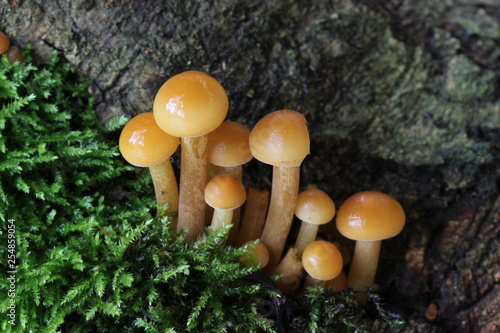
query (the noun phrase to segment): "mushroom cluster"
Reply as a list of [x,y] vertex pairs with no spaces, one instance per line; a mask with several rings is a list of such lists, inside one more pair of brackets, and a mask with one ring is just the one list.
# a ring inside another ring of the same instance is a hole
[[3,55],[5,53],[10,64],[14,64],[15,62],[22,63],[24,62],[24,58],[21,51],[17,46],[11,45],[10,39],[2,32],[0,32],[0,55]]
[[[337,211],[333,200],[322,190],[313,188],[300,192],[300,165],[309,153],[310,140],[305,116],[297,111],[289,110],[274,111],[260,119],[251,131],[243,125],[233,121],[224,121],[229,109],[228,97],[222,85],[209,75],[196,71],[188,71],[173,76],[162,85],[155,97],[152,112],[145,112],[131,119],[123,129],[120,139],[120,151],[127,161],[136,166],[149,168],[153,180],[158,207],[159,214],[166,213],[172,217],[171,229],[183,232],[188,243],[202,237],[205,226],[215,230],[231,224],[232,229],[227,241],[229,245],[250,249],[240,262],[247,266],[256,265],[272,276],[278,276],[277,285],[284,293],[298,293],[310,286],[320,286],[338,291],[350,287],[361,292],[373,284],[379,255],[381,240],[394,236],[402,230],[405,222],[405,214],[400,204],[390,196],[379,192],[360,192],[347,199]],[[273,174],[271,189],[245,188],[242,182],[243,165],[253,159],[272,166]],[[356,240],[355,250],[350,262],[351,254],[332,242],[318,239],[319,226],[333,220],[337,212],[336,225],[339,232],[347,238]],[[178,187],[171,163],[172,156],[180,145],[180,179]],[[295,243],[287,248],[291,226],[295,220],[301,224]],[[343,271],[343,267],[351,264],[348,276]],[[366,301],[361,295],[359,300],[363,305]]]

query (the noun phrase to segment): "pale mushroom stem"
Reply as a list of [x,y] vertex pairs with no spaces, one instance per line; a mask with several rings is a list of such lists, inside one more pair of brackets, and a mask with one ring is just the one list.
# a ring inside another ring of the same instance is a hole
[[[373,241],[361,241],[357,240],[348,277],[348,287],[358,291],[366,289],[373,284],[377,268],[381,244],[381,240]],[[367,298],[366,294],[357,294],[358,301],[361,305],[365,305],[367,302]]]
[[178,230],[186,230],[186,241],[190,242],[195,241],[197,237],[203,233],[204,225],[205,210],[206,204],[204,198],[204,191],[207,179],[207,163],[206,156],[207,136],[204,135],[196,137],[181,138],[181,170],[180,181],[179,204]]
[[300,286],[302,277],[303,270],[303,266],[301,261],[297,255],[296,249],[293,247],[291,247],[285,256],[272,272],[271,275],[282,275],[282,277],[276,281],[276,284],[279,289],[285,293],[291,293],[297,291]]
[[294,215],[294,211],[298,194],[300,171],[300,167],[296,166],[287,167],[277,166],[273,166],[273,177],[271,193],[270,205],[263,232],[261,238],[261,242],[268,247],[270,258],[266,271],[270,272],[275,268],[281,256],[292,222]]
[[315,240],[318,232],[319,226],[318,224],[308,223],[306,222],[302,222],[297,238],[295,246],[297,249],[297,254],[300,259],[304,250],[307,245]]
[[252,241],[261,238],[261,236],[267,213],[269,201],[269,191],[265,190],[260,190],[253,188],[249,188],[247,199],[241,224],[236,244],[240,247],[248,241]]
[[226,226],[227,225],[231,224],[232,219],[234,210],[232,209],[224,210],[218,209],[214,209],[214,212],[212,220],[211,225],[210,227],[214,230],[218,230]]
[[[228,239],[228,243],[231,245],[236,246],[236,239],[238,235],[239,225],[240,227],[241,208],[234,209],[232,221],[233,226],[229,234]],[[230,175],[235,177],[241,181],[242,181],[242,165],[236,165],[238,166],[222,167],[221,168],[224,172]]]
[[[178,211],[178,205],[179,197],[177,183],[173,168],[169,159],[168,159],[163,162],[149,167],[150,172],[154,187],[157,204],[157,212],[159,216],[163,210],[163,205],[168,204],[168,207],[165,212],[167,215],[176,214]],[[176,230],[176,217],[174,217],[170,225],[171,230]]]

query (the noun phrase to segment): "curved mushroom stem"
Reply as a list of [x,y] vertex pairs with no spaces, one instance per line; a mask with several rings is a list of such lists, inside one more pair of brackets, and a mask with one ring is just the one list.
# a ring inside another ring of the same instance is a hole
[[[228,243],[231,245],[236,246],[236,239],[238,235],[238,231],[240,224],[241,208],[234,209],[232,221],[233,226],[229,234],[228,239]],[[220,167],[223,172],[233,176],[242,181],[242,165],[236,165],[238,166],[224,167]]]
[[203,233],[205,212],[204,190],[206,185],[207,171],[206,151],[207,141],[207,136],[203,135],[197,137],[181,138],[181,171],[180,180],[179,207],[178,230],[186,230],[186,240],[189,242],[195,241],[197,237]]
[[246,204],[237,240],[236,242],[237,246],[241,246],[248,241],[252,241],[261,237],[261,235],[265,221],[269,200],[269,192],[266,190],[260,190],[249,187]]
[[261,242],[268,247],[270,258],[266,271],[271,272],[276,266],[281,256],[292,222],[298,193],[300,173],[300,167],[296,166],[287,167],[273,166],[273,177],[271,193],[270,205],[263,232],[261,238]]
[[[348,277],[348,287],[352,288],[357,291],[363,290],[369,287],[373,284],[377,268],[381,244],[381,240],[375,241],[361,241],[357,240]],[[364,294],[357,294],[357,300],[362,305],[366,305],[367,301],[367,296]]]
[[296,292],[300,286],[302,278],[303,266],[301,261],[297,255],[296,249],[293,247],[291,247],[285,256],[272,272],[271,275],[283,275],[280,279],[276,281],[276,284],[279,289],[285,293],[289,293]]
[[[164,205],[168,204],[168,209],[164,212],[168,215],[176,214],[178,211],[178,205],[179,197],[176,179],[170,160],[168,159],[158,164],[150,167],[149,168],[154,187],[157,204],[157,213],[160,217]],[[176,217],[174,217],[170,226],[171,230],[176,230]]]
[[304,250],[307,245],[315,240],[318,232],[319,226],[318,224],[309,223],[302,221],[301,227],[300,227],[295,246],[297,249],[297,254],[300,259]]
[[222,228],[227,225],[231,224],[232,219],[234,210],[232,209],[228,209],[224,210],[220,209],[214,209],[214,212],[212,220],[210,227],[214,230],[218,230]]

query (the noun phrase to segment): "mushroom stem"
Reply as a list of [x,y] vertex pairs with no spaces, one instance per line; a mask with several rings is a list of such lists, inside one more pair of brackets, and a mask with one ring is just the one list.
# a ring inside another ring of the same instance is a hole
[[[348,287],[352,288],[357,291],[360,291],[372,286],[375,278],[381,245],[381,241],[361,241],[359,239],[356,243],[351,265],[348,276]],[[357,297],[358,301],[361,305],[365,305],[367,301],[367,297],[366,294],[358,294]]]
[[179,207],[178,230],[186,230],[186,240],[189,242],[195,241],[197,237],[203,233],[205,212],[204,190],[206,185],[207,171],[206,151],[207,139],[207,135],[203,135],[195,137],[183,137],[181,140],[181,171],[180,180]]
[[[228,243],[231,245],[236,246],[236,239],[238,235],[238,231],[240,226],[241,208],[234,209],[232,220],[233,227],[230,231],[228,238]],[[235,166],[225,166],[220,168],[223,172],[235,177],[241,181],[242,181],[242,165]]]
[[271,193],[270,205],[263,232],[261,238],[261,242],[267,246],[270,254],[270,259],[266,270],[271,271],[275,268],[281,256],[292,222],[298,193],[300,173],[300,167],[296,166],[283,167],[281,166],[273,166],[273,177]]
[[[149,167],[150,172],[154,187],[157,204],[157,210],[159,217],[162,211],[162,207],[166,204],[168,204],[168,208],[165,212],[167,215],[176,214],[178,210],[178,205],[179,197],[176,178],[170,160],[166,158],[166,160],[158,164]],[[175,221],[177,219],[172,219],[171,230],[176,230]]]
[[262,232],[266,217],[266,213],[268,208],[269,198],[269,191],[265,190],[260,190],[250,187],[248,191],[248,195],[241,224],[241,226],[236,243],[240,247],[248,241],[252,241],[261,237]]
[[302,222],[297,238],[297,240],[295,245],[297,249],[297,254],[299,258],[301,257],[304,250],[307,245],[315,240],[318,232],[319,226],[318,224],[309,223],[305,222]]
[[273,271],[271,275],[282,275],[282,277],[276,281],[276,284],[279,289],[285,293],[292,293],[298,290],[300,286],[303,272],[303,266],[301,261],[300,261],[295,248],[291,247],[285,256]]
[[227,225],[231,224],[232,219],[234,210],[232,209],[224,210],[218,209],[214,209],[214,213],[212,219],[211,225],[210,227],[214,230],[218,230],[222,228]]

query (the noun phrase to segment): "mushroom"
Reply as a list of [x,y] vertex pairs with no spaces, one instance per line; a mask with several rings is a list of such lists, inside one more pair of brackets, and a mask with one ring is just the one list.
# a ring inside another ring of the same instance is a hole
[[142,167],[148,167],[153,181],[158,209],[159,213],[166,203],[168,203],[167,214],[176,214],[178,207],[178,194],[177,183],[173,169],[170,160],[171,155],[174,153],[179,145],[179,138],[170,135],[161,130],[156,123],[152,112],[147,112],[138,115],[131,119],[123,128],[119,140],[119,150],[126,161],[135,166]]
[[24,63],[24,61],[25,61],[21,51],[18,47],[14,46],[10,46],[7,53],[7,58],[10,64],[14,64],[15,62]]
[[242,165],[250,161],[253,157],[249,148],[249,139],[250,131],[243,125],[237,122],[231,121],[226,121],[213,131],[208,134],[207,157],[207,161],[222,168],[222,172],[232,175],[241,180],[242,178]]
[[232,223],[231,222],[234,210],[242,205],[246,199],[246,192],[240,180],[233,176],[226,174],[222,174],[213,178],[208,182],[204,193],[204,197],[207,204],[214,208],[214,212],[211,225],[212,229],[217,230]]
[[[363,290],[369,287],[373,284],[379,258],[381,244],[381,240],[388,239],[400,233],[404,226],[406,217],[403,209],[397,200],[386,194],[374,191],[365,191],[353,195],[346,200],[341,206],[338,211],[336,219],[336,225],[339,232],[344,236],[352,240],[356,240],[356,244],[348,277],[348,286],[357,291]],[[359,294],[358,300],[362,305],[366,304],[367,299],[365,294]]]
[[290,110],[279,110],[271,113],[262,118],[255,126],[251,132],[249,139],[250,150],[255,158],[264,163],[273,165],[273,177],[269,209],[261,240],[268,248],[270,253],[270,261],[267,268],[270,272],[274,269],[280,258],[292,223],[299,184],[300,170],[300,164],[309,153],[310,141],[305,118],[301,113]]
[[310,189],[300,193],[298,196],[295,209],[295,215],[302,221],[296,242],[297,253],[300,258],[304,249],[307,245],[316,239],[317,233],[320,225],[327,223],[332,220],[335,214],[335,206],[332,200],[324,191],[317,189]]
[[260,268],[264,268],[268,264],[269,258],[269,253],[267,247],[263,243],[259,242],[255,243],[255,241],[247,241],[242,247],[249,246],[249,251],[239,259],[242,264],[247,267],[254,267],[256,266]]
[[[242,181],[242,165],[248,162],[253,158],[249,148],[249,139],[250,131],[243,125],[234,121],[225,121],[218,128],[208,134],[207,157],[208,162],[216,166],[220,167],[222,173],[226,173],[234,176]],[[231,244],[235,243],[239,226],[240,216],[240,209],[235,209],[232,221],[233,227],[230,232],[228,242]]]
[[0,32],[0,55],[8,51],[10,46],[10,41],[8,37],[2,32]]
[[341,254],[337,247],[332,243],[322,240],[316,240],[307,245],[302,254],[302,262],[304,269],[308,274],[305,285],[305,287],[314,286],[324,286],[325,282],[338,276],[342,272],[343,263]]
[[178,229],[186,230],[186,241],[193,241],[203,232],[205,211],[204,192],[206,184],[207,163],[206,156],[207,134],[217,128],[224,120],[228,111],[228,97],[223,87],[213,77],[198,71],[188,71],[176,75],[165,82],[154,97],[153,111],[155,119],[161,129],[174,136],[181,137],[181,164]]

